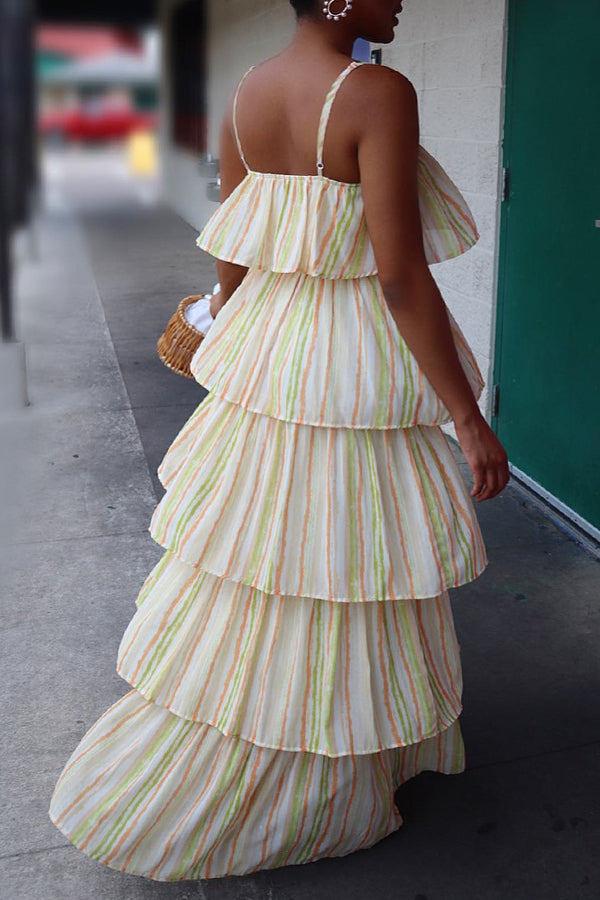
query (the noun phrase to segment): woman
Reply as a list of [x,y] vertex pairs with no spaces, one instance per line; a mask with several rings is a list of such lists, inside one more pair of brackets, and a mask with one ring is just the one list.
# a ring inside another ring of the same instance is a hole
[[451,420],[473,476],[471,495],[479,502],[496,496],[508,482],[507,456],[476,405],[483,381],[471,352],[444,303],[427,265],[468,250],[478,236],[465,201],[440,167],[419,145],[416,94],[408,79],[389,68],[358,64],[349,58],[357,36],[382,44],[393,40],[398,0],[292,0],[298,19],[295,38],[283,52],[246,72],[225,115],[221,135],[222,204],[199,236],[198,244],[216,256],[221,292],[213,302],[214,323],[192,360],[192,372],[209,393],[177,436],[157,470],[167,491],[155,510],[149,531],[166,551],[141,588],[133,618],[119,647],[118,671],[134,688],[92,726],[72,755],[55,789],[49,815],[75,845],[105,865],[160,881],[219,877],[347,854],[372,845],[402,825],[393,794],[400,784],[424,769],[455,774],[465,769],[460,725],[462,671],[447,590],[478,577],[487,562],[474,508],[440,425]]

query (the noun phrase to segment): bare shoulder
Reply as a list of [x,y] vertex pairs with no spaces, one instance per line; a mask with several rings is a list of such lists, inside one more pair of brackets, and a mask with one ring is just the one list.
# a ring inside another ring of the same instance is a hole
[[371,102],[379,97],[394,99],[400,97],[411,97],[417,94],[412,81],[396,69],[371,63],[357,67],[358,71],[354,78],[354,88],[358,98]]
[[404,74],[388,66],[372,64],[359,66],[360,73],[355,76],[353,99],[366,114],[379,115],[383,112],[388,113],[398,113],[398,108],[414,106],[416,100],[416,91],[413,84]]

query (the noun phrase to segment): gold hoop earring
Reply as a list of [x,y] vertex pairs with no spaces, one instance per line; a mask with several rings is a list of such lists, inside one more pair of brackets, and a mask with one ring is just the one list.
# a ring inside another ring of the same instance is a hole
[[324,4],[322,10],[328,20],[338,21],[341,18],[347,16],[348,11],[352,9],[352,0],[345,0],[345,6],[343,10],[337,13],[332,12],[332,6],[337,0],[327,0]]

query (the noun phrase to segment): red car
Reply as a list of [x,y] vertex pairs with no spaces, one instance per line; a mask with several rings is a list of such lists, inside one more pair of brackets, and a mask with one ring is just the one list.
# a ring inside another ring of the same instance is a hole
[[143,129],[154,130],[157,125],[157,113],[142,113],[129,108],[107,106],[91,103],[81,107],[59,110],[49,110],[41,113],[39,119],[39,130],[42,135],[62,140],[101,141],[125,138],[133,131]]

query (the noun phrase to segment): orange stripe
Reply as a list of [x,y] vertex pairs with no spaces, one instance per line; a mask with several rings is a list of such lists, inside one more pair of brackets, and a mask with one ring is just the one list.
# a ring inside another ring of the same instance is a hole
[[[223,504],[221,511],[215,520],[204,542],[205,547],[209,546],[210,542],[226,512],[227,508],[227,504]],[[219,491],[215,491],[212,500],[206,502],[205,507],[197,513],[197,524],[201,521],[209,511],[213,503],[217,501]],[[245,475],[244,469],[240,466],[235,472],[229,491],[230,495],[234,493],[239,479]],[[188,542],[195,533],[194,529],[190,528],[186,537],[182,538],[179,543],[179,553],[181,554]],[[250,421],[248,437],[250,436],[256,425],[256,421],[254,418]],[[239,532],[234,547],[235,548],[242,535]],[[228,568],[234,552],[233,548],[228,563]],[[248,507],[246,514],[246,518],[250,510]],[[253,494],[253,498],[256,491],[256,485]],[[265,449],[263,445],[263,454]]]
[[[421,628],[421,640],[426,650],[429,663],[435,674],[436,678],[436,684],[450,707],[454,708],[454,700],[452,696],[446,689],[438,667],[435,662],[435,658],[430,645],[425,629]],[[416,614],[420,624],[422,625],[422,612],[419,604],[416,604]],[[443,624],[441,628],[443,634]]]
[[136,850],[164,815],[185,784],[190,771],[201,749],[199,745],[191,758],[183,773],[180,783],[176,790],[170,795],[169,799],[160,812],[152,821],[150,825],[141,835],[133,845],[129,853],[125,859],[121,867],[121,871],[126,871]]
[[[238,670],[236,666],[236,662],[239,664],[240,649],[243,641],[247,622],[251,614],[251,604],[247,603],[245,607],[242,622],[242,626],[239,630],[236,641],[233,657],[234,662],[231,667],[216,705],[216,709],[220,709],[228,693],[229,686],[233,677]],[[215,659],[217,658],[217,654],[215,654]]]
[[[297,829],[298,836],[296,840],[292,845],[282,864],[285,865],[292,859],[294,851],[296,850],[302,840],[305,840],[303,833],[308,811],[308,803],[302,803],[302,815],[300,823]],[[309,772],[306,777],[305,782],[305,790],[307,794],[309,789],[314,777],[313,772],[316,764],[317,756],[311,754],[309,764]]]
[[[392,604],[392,608],[391,612],[393,621],[398,639],[397,644],[402,659],[405,677],[408,681],[409,689],[413,704],[419,718],[420,719],[423,715],[410,665],[404,649],[404,641],[398,619],[398,612],[396,604]],[[418,740],[423,739],[423,732],[420,730]],[[403,745],[407,742],[402,741]]]
[[274,585],[273,589],[275,593],[281,594],[281,577],[286,551],[287,542],[289,531],[289,522],[290,512],[292,508],[291,497],[295,486],[293,473],[297,471],[296,462],[299,441],[295,440],[293,442],[292,456],[290,466],[292,474],[290,476],[288,481],[287,494],[284,505],[283,522],[281,533],[281,541],[279,549],[279,560],[275,572]]
[[[279,743],[282,747],[285,741],[285,736],[287,728],[287,723],[292,693],[293,679],[293,671],[296,665],[293,665],[288,680],[286,695],[282,713],[282,719],[279,737]],[[302,703],[303,711],[308,703],[308,683],[306,681],[304,697]],[[304,712],[301,720],[306,721],[306,716]],[[297,655],[297,651],[294,656],[294,664],[296,663]],[[305,746],[305,741],[300,742]],[[310,657],[310,651],[306,655]]]
[[[268,560],[269,554],[269,543],[274,530],[278,526],[277,517],[271,514],[266,536],[264,538],[264,552],[257,566],[256,571],[258,572],[262,571],[263,567]],[[274,492],[272,503],[272,508],[277,509],[280,494],[284,480],[282,467],[280,467]],[[286,434],[284,430],[283,442],[284,446],[279,463],[287,457],[287,447]],[[272,589],[268,593],[280,593]],[[281,555],[283,556],[283,544]]]
[[[211,878],[211,868],[213,864],[215,854],[219,848],[218,841],[208,853],[205,860],[205,878]],[[220,812],[220,808],[226,799],[226,793],[224,793],[221,798],[215,805],[213,812],[205,826],[205,834],[209,834],[210,828]],[[243,753],[242,760],[235,774],[234,780],[237,782],[244,771],[251,753]],[[257,754],[257,758],[252,769],[251,776],[251,784],[253,784],[256,770],[260,762],[260,754]],[[194,856],[194,865],[200,854],[201,853],[197,852]]]
[[[124,793],[126,793],[127,788],[122,788],[112,804],[98,820],[94,826],[88,833],[85,839],[80,845],[79,849],[84,850],[113,811],[118,805]],[[141,738],[132,743],[120,757],[116,762],[119,764],[130,756],[132,751],[140,744]],[[101,774],[104,774],[116,766],[113,764]],[[89,791],[92,788],[91,784],[87,790]],[[94,784],[98,782],[97,778]]]
[[[180,757],[185,753],[186,749],[194,743],[196,735],[191,731],[190,740],[180,748],[172,764],[157,783],[144,804],[128,827],[122,834],[110,853],[102,859],[105,865],[115,858],[123,844],[130,835],[150,805],[162,786],[168,779],[173,771],[179,764]],[[168,801],[162,808],[157,818],[147,830],[146,834],[153,828],[185,785],[185,779],[194,761],[195,756],[189,763],[178,786],[170,796]],[[137,845],[134,845],[123,865],[126,866],[134,852]],[[138,845],[145,835],[138,839]]]
[[[162,524],[162,533],[165,534],[169,531],[172,523],[179,510],[181,504],[186,497],[190,479],[182,491],[182,496],[178,498],[170,515]],[[230,424],[230,420],[235,416],[235,406],[230,411],[226,413],[222,421],[221,427],[218,431],[213,441],[213,446],[217,443]],[[171,498],[166,494],[160,501],[155,510],[151,520],[150,529],[152,532],[154,526],[155,520],[158,521],[162,516],[162,506],[166,504]],[[201,515],[205,514],[206,510],[204,510]]]
[[[330,250],[329,243],[330,239],[338,224],[338,211],[342,196],[340,191],[338,188],[334,210],[331,215],[331,221],[329,226],[321,241],[321,249],[318,256],[313,265],[315,271],[317,270],[323,259],[324,254]],[[324,196],[323,193],[319,198],[319,206]],[[318,215],[319,208],[315,214]]]
[[[454,505],[461,515],[461,519],[468,531],[469,535],[469,545],[472,550],[478,547],[480,539],[473,529],[470,512],[463,503],[461,497],[455,488],[453,481],[434,447],[433,443],[429,441],[426,434],[423,434],[424,441],[428,447],[429,451],[436,460],[439,469],[443,476],[445,485]],[[444,432],[440,429],[439,434],[444,442],[450,454],[453,454],[447,437]],[[460,479],[462,477],[459,472]]]
[[[262,355],[262,350],[269,334],[267,327],[261,329],[261,333],[259,338],[255,358],[245,378],[245,387],[242,391],[239,398],[239,405],[246,403],[251,392],[252,385],[258,366],[263,362]],[[236,369],[235,364],[231,370],[231,374],[226,383],[220,385],[220,392],[223,396],[229,388],[231,381],[235,375]],[[265,307],[269,302],[277,285],[278,287],[279,279],[278,278],[272,285],[265,298]]]
[[[326,355],[326,363],[323,378],[323,384],[328,385],[330,380],[330,375],[332,367],[333,359],[332,349],[333,339],[336,327],[335,314],[336,305],[332,298],[331,307],[331,323],[329,331]],[[321,419],[324,419],[328,396],[326,390],[323,394],[320,413]],[[319,288],[319,299],[322,298],[324,291],[324,282],[322,282]],[[315,322],[315,343],[317,331],[318,322]],[[300,414],[304,415],[304,409],[302,409]]]
[[[324,281],[319,283],[317,296],[314,302],[315,306],[314,323],[312,327],[312,335],[310,344],[306,352],[304,366],[304,370],[299,397],[299,414],[301,418],[305,415],[306,405],[306,390],[310,369],[310,363],[318,335],[319,320],[321,313],[321,306],[323,302],[324,290]],[[329,369],[329,359],[328,361],[328,371]]]
[[[236,832],[235,836],[231,842],[231,849],[226,869],[231,870],[235,856],[235,852],[245,823],[250,813],[253,809],[254,794],[259,792],[261,785],[261,780],[253,791],[257,773],[261,763],[261,757],[258,753],[256,760],[250,774],[250,781],[245,786],[245,796],[241,809],[246,808],[246,812],[239,817],[236,822]],[[212,863],[211,857],[218,850],[218,844],[216,844],[213,851],[208,860],[207,876],[210,871],[210,867]]]
[[[331,541],[333,498],[333,479],[330,477],[327,487],[327,504],[326,527],[326,566],[329,596],[335,596],[335,589],[333,581],[333,565]],[[333,431],[329,430],[327,434],[327,471],[332,472],[332,452],[334,437]]]
[[[199,719],[200,715],[200,708],[206,692],[211,682],[216,664],[219,657],[219,653],[228,633],[228,627],[234,617],[235,609],[232,603],[231,611],[223,630],[223,635],[216,650],[211,664],[204,680],[203,686],[198,695],[196,706],[194,712],[194,719]],[[181,674],[172,694],[173,700],[180,687],[186,671],[185,666],[182,666]],[[202,634],[199,634],[194,644],[193,651],[202,639]],[[215,596],[214,609],[219,600]]]
[[333,846],[329,848],[328,855],[331,856],[335,855],[335,851],[340,847],[345,836],[349,820],[351,810],[356,792],[356,787],[358,782],[357,761],[353,755],[350,759],[350,763],[352,767],[352,780],[349,795],[346,804],[345,813],[342,822],[338,841]]
[[[174,830],[167,838],[163,854],[156,865],[149,871],[149,877],[153,878],[162,865],[169,853],[173,842],[178,832],[182,830],[187,822],[193,815],[196,809],[201,803],[208,791],[214,788],[212,781],[215,773],[221,762],[221,756],[225,754],[229,746],[224,742],[217,747],[212,765],[206,777],[204,790],[200,794],[195,804],[189,809],[187,814],[179,821]],[[201,738],[208,732],[207,728],[203,730]]]
[[[280,366],[280,375],[277,381],[273,383],[276,388],[277,406],[275,416],[285,421],[286,410],[285,409],[286,387],[284,383],[289,376],[286,369],[288,362],[295,347],[294,341],[290,341]],[[297,281],[290,292],[290,296],[289,301],[286,307],[286,312],[289,307],[293,305],[296,298],[296,290],[298,283]]]
[[383,678],[383,697],[387,715],[388,724],[395,740],[402,744],[402,739],[396,725],[395,718],[392,710],[392,706],[390,696],[390,687],[386,669],[383,647],[383,641],[384,635],[383,608],[380,602],[377,606],[377,617],[378,621],[377,634],[377,646],[379,654],[380,671]]
[[400,513],[400,506],[396,489],[395,479],[391,464],[391,456],[390,451],[391,441],[386,433],[384,436],[384,444],[386,453],[388,477],[388,483],[393,501],[396,525],[397,525],[397,536],[400,542],[403,562],[405,567],[405,571],[408,576],[410,586],[411,596],[415,594],[415,587],[412,568],[408,557],[403,526]]
[[328,835],[333,817],[334,805],[331,798],[336,796],[339,777],[338,772],[338,764],[334,762],[331,766],[332,774],[332,783],[328,785],[330,800],[328,804],[327,817],[324,827],[319,838],[314,846],[313,858],[318,854],[320,849]]
[[151,640],[147,642],[144,652],[140,656],[131,678],[136,679],[143,664],[149,652],[156,644],[159,640],[166,626],[168,619],[171,614],[173,609],[178,603],[181,597],[185,594],[187,585],[184,585],[183,587],[172,601],[170,605],[162,617],[160,623]]
[[[364,234],[365,224],[363,223],[355,229],[356,233],[351,247],[345,251],[346,261],[346,265],[341,267],[340,271],[338,274],[340,278],[348,271],[351,263],[356,265],[357,261],[353,259],[360,241]],[[353,213],[353,218],[355,217]]]
[[351,424],[355,425],[357,420],[360,407],[362,384],[362,369],[363,361],[360,355],[360,348],[364,346],[364,335],[363,320],[361,312],[361,302],[360,293],[357,282],[353,280],[354,297],[356,312],[356,319],[358,326],[358,330],[356,355],[356,377],[354,389],[355,399],[354,405],[351,417]]
[[[89,746],[86,750],[79,754],[70,761],[63,771],[59,783],[77,763],[108,737],[115,733],[129,721],[139,714],[142,710],[137,710],[122,720],[108,732]],[[124,703],[129,698],[129,694],[127,694],[109,708],[96,722],[93,727],[95,728],[108,716]]]
[[363,848],[371,843],[371,833],[374,823],[378,805],[378,799],[377,794],[373,791],[373,803],[371,813],[364,838],[356,848],[358,850]]
[[[431,474],[431,469],[426,460],[420,446],[417,450],[423,466],[427,474],[431,488],[436,500],[436,507],[445,525],[449,548],[449,555],[451,559],[451,565],[454,572],[454,583],[457,584],[459,580],[459,574],[456,559],[456,551],[455,534],[453,529],[443,508],[441,493],[435,482],[434,478]],[[422,426],[425,427],[438,427],[436,426]]]
[[275,650],[276,637],[283,610],[283,603],[277,604],[277,614],[272,627],[274,636],[271,639],[267,657],[264,663],[264,669],[257,697],[257,709],[255,713],[255,727],[252,736],[248,739],[254,744],[256,741],[263,699],[265,695],[265,689],[267,678],[273,658]]
[[[399,332],[388,306],[379,281],[373,281],[374,294],[382,310],[382,314],[389,340],[391,349],[386,359],[390,366],[389,379],[389,394],[387,414],[387,422],[393,422],[394,403],[396,390],[396,360],[398,351],[397,347]],[[394,324],[395,329],[391,328]],[[390,324],[390,317],[392,321]]]
[[413,449],[409,442],[407,444],[407,451],[406,456],[412,468],[414,477],[414,487],[418,493],[420,498],[423,511],[423,515],[428,533],[429,540],[433,553],[438,574],[438,582],[442,584],[442,567],[438,549],[431,523],[424,491],[420,481],[420,476],[415,462]]
[[260,190],[257,190],[254,201],[250,209],[245,214],[245,218],[246,226],[234,247],[230,255],[234,258],[236,257],[249,231],[253,224],[253,221],[256,210],[262,198],[262,194]]
[[[302,538],[299,557],[299,582],[301,586],[305,583],[305,555],[308,537],[308,531],[311,505],[307,501],[305,509],[305,513],[302,528]],[[308,484],[312,484],[315,434],[315,429],[310,430],[309,444],[308,467]]]
[[[59,817],[58,815],[55,821],[57,825],[61,824],[65,818],[92,789],[113,769],[118,766],[120,759],[117,759],[104,769],[102,769],[94,781],[88,784],[62,812]],[[62,777],[59,782],[64,781],[64,772]]]
[[[368,589],[366,583],[366,553],[362,505],[363,493],[363,481],[364,477],[360,451],[356,453],[357,473],[357,482],[358,482],[356,503],[357,503],[356,515],[357,527],[357,532],[359,544],[359,561],[360,593],[361,597],[366,598],[368,593]],[[374,507],[377,501],[376,497],[372,497],[372,504]]]
[[261,857],[256,867],[256,871],[262,869],[266,860],[268,851],[268,841],[271,834],[271,826],[272,818],[278,803],[287,774],[287,770],[283,770],[278,782],[277,787],[265,827],[262,848]]
[[[302,706],[301,727],[301,743],[304,748],[307,744],[306,734],[307,728],[309,688],[311,680],[311,661],[310,654],[307,654],[306,661],[306,667],[305,688]],[[316,604],[313,604],[310,617],[308,629],[308,637],[307,646],[313,647],[313,629],[316,612]]]
[[346,715],[348,723],[348,738],[350,755],[353,755],[355,746],[352,723],[352,700],[350,690],[349,678],[352,658],[350,643],[350,628],[348,620],[349,610],[347,606],[340,614],[345,617],[345,634],[346,638],[345,645],[344,676],[344,690],[346,702]]

